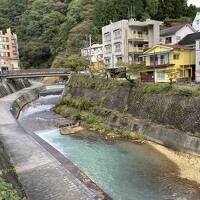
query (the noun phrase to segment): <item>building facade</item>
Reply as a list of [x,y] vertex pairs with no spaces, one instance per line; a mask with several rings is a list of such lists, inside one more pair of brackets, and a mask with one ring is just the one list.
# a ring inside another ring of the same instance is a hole
[[117,62],[126,62],[128,61],[127,44],[128,21],[129,20],[123,20],[113,23],[112,22],[108,25],[103,27],[102,30],[103,53],[103,57],[105,65],[109,68],[113,67],[115,66]]
[[191,34],[196,32],[196,30],[189,24],[185,24],[183,25],[175,26],[161,30],[161,44],[166,44],[171,45],[176,44],[186,36],[186,35]]
[[192,25],[195,30],[199,32],[200,32],[200,12],[197,12],[197,13]]
[[105,64],[110,68],[116,67],[118,63],[123,62],[127,63],[128,62],[132,62],[137,63],[140,61],[140,57],[146,48],[148,48],[156,44],[159,44],[160,40],[160,26],[163,22],[151,20],[147,20],[143,22],[137,21],[134,18],[129,20],[123,20],[116,22],[112,23],[112,22],[108,25],[103,27],[102,30],[103,52],[103,56]]
[[12,33],[10,28],[9,28],[5,31],[7,32],[0,31],[0,70],[1,72],[9,70],[18,70],[19,68],[19,55],[18,50],[17,35]]
[[179,42],[180,45],[184,45],[195,49],[196,53],[195,52],[196,59],[195,76],[195,81],[200,82],[200,32],[195,32],[197,33],[190,34],[188,35]]
[[94,64],[95,64],[100,61],[103,60],[103,45],[101,44],[94,44],[90,47],[92,48],[88,47],[81,49],[81,56],[87,59],[87,60],[91,60],[91,63]]
[[177,79],[192,80],[196,79],[195,78],[195,50],[192,48],[186,46],[176,45],[156,45],[144,53],[146,69],[141,73],[141,77],[142,81],[156,82],[170,82],[168,73],[173,71],[177,73]]
[[199,39],[197,40],[196,41],[196,67],[195,80],[198,82],[200,82],[200,39]]
[[140,63],[142,58],[141,56],[146,49],[151,48],[151,47],[160,43],[160,27],[162,24],[162,22],[148,19],[145,21],[144,22],[136,21],[133,19],[132,19],[128,21],[128,61],[131,63],[136,63],[136,64]]

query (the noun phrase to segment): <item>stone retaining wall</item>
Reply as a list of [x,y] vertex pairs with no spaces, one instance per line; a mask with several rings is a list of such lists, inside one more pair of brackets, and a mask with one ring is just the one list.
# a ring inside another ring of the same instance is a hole
[[[94,81],[95,80],[85,76],[85,82],[83,75],[81,78],[81,84],[79,84],[80,80],[78,76],[71,79],[65,90],[65,94],[71,94],[72,96],[89,98],[101,107],[131,114],[135,120],[129,121],[129,120],[120,118],[116,116],[110,116],[107,120],[118,125],[126,127],[130,130],[139,132],[151,140],[169,147],[183,151],[189,151],[200,154],[200,138],[191,136],[187,134],[188,132],[197,134],[200,133],[200,96],[195,96],[185,93],[174,93],[166,91],[156,92],[152,92],[146,91],[137,86],[133,87],[126,85],[110,87],[108,89],[105,87],[99,88],[97,84],[105,85],[108,84],[106,80],[98,80],[96,86]],[[90,82],[94,82],[94,85],[90,85]]]
[[0,80],[0,98],[6,96],[22,89],[25,88],[29,87],[31,85],[29,81],[28,80],[28,79],[23,78],[19,78],[17,79],[4,79]]

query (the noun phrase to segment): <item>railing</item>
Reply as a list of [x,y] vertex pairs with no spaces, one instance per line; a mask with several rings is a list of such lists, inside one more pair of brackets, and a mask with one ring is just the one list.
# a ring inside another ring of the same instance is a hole
[[71,69],[61,68],[56,68],[52,69],[53,68],[49,69],[37,69],[21,70],[5,71],[0,73],[0,76],[8,77],[9,76],[26,76],[31,75],[29,76],[34,75],[43,75],[60,74],[69,74],[71,71]]

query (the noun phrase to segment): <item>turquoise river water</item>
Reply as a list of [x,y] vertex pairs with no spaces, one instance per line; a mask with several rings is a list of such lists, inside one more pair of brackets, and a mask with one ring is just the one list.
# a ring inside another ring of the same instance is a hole
[[200,186],[190,181],[179,178],[179,172],[177,166],[149,145],[138,145],[124,141],[107,141],[97,133],[89,131],[85,131],[78,134],[67,136],[62,136],[55,125],[55,121],[62,117],[53,113],[51,109],[59,96],[47,96],[45,97],[41,97],[36,101],[25,107],[20,116],[19,121],[24,128],[29,132],[34,132],[59,151],[67,158],[73,162],[77,166],[86,174],[100,187],[115,200],[200,200]]

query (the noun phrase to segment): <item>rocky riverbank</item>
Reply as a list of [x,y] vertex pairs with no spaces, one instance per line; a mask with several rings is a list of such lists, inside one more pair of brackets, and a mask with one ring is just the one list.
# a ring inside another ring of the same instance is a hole
[[199,185],[200,183],[200,156],[181,152],[179,151],[175,151],[171,149],[167,148],[163,146],[152,142],[147,142],[156,149],[163,154],[169,159],[175,163],[179,168],[180,172],[180,177],[188,179],[197,182]]

